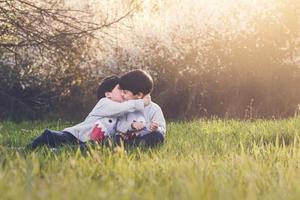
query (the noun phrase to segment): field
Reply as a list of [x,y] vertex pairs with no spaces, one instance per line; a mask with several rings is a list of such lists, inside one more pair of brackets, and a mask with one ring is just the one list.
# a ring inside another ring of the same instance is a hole
[[66,122],[40,122],[42,121],[16,123],[7,121],[0,122],[0,198],[5,200],[12,199],[181,199],[300,199],[300,118],[292,118],[285,120],[257,120],[253,122],[247,121],[223,120],[214,119],[210,120],[196,120],[188,122],[169,122],[167,135],[165,144],[157,149],[114,149],[98,146],[83,152],[75,148],[67,147],[56,150],[42,148],[32,152],[18,147],[23,147],[46,127],[53,129],[60,129],[71,124]]

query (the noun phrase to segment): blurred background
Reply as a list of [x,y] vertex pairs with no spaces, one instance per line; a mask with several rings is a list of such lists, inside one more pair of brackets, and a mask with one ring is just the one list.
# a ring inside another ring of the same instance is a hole
[[0,4],[0,119],[5,120],[42,119],[61,119],[78,120],[84,118],[91,110],[97,101],[96,96],[96,89],[99,83],[105,76],[120,75],[132,69],[142,68],[149,71],[155,81],[155,88],[152,95],[154,101],[161,106],[167,119],[189,119],[201,117],[213,117],[247,119],[264,118],[285,118],[300,114],[300,0],[294,0],[132,0],[2,0]]

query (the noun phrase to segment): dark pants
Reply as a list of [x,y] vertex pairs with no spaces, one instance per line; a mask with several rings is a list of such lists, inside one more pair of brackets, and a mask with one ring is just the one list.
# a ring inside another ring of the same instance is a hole
[[138,146],[151,147],[149,148],[155,147],[161,144],[163,144],[164,140],[164,137],[162,133],[158,132],[151,132],[151,133],[141,136],[131,137],[124,139],[125,138],[121,135],[116,135],[115,137],[115,141],[116,145],[121,146],[123,142],[125,146]]
[[78,144],[78,145],[82,143],[74,136],[70,133],[61,131],[55,131],[47,129],[45,129],[43,133],[39,136],[33,140],[33,142],[28,145],[29,148],[34,149],[40,146],[47,145],[54,148],[64,144],[69,144],[73,145]]

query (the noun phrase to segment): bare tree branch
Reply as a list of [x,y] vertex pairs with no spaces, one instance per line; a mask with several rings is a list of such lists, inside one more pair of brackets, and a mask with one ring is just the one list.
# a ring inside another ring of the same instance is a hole
[[110,27],[118,23],[130,15],[136,10],[137,6],[131,9],[117,18],[111,21],[104,19],[101,24],[90,21],[79,19],[67,13],[78,13],[87,14],[86,12],[78,10],[64,9],[56,8],[54,4],[52,8],[43,8],[34,4],[28,0],[8,0],[0,2],[6,6],[0,6],[0,20],[7,26],[0,31],[0,32],[12,37],[9,39],[0,37],[0,45],[7,48],[14,47],[36,46],[39,45],[46,47],[63,48],[64,45],[69,44],[74,40],[79,39],[84,36],[95,37],[93,33],[100,30]]

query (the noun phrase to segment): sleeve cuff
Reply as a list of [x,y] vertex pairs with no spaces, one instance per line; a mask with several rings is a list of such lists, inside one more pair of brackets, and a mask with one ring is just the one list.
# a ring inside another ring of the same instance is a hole
[[136,110],[140,110],[140,111],[144,109],[144,101],[141,99],[137,100],[135,100],[135,104]]

